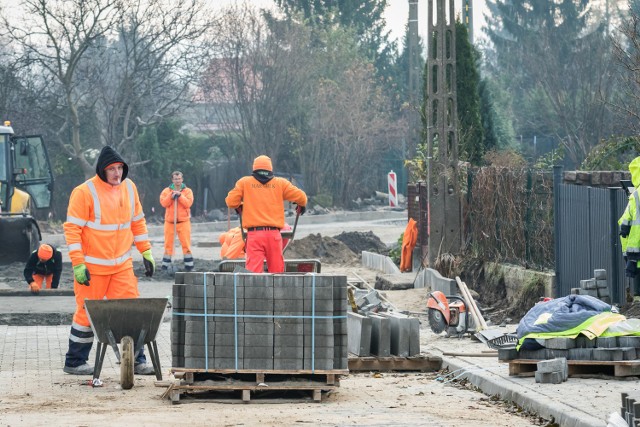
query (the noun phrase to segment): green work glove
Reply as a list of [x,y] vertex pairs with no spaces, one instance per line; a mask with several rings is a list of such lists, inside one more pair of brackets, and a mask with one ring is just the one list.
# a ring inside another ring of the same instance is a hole
[[145,268],[145,275],[148,277],[152,277],[153,274],[155,270],[155,261],[152,254],[151,249],[142,252],[144,268]]
[[83,285],[89,286],[90,284],[89,279],[90,281],[90,274],[85,264],[79,264],[73,267],[74,275],[75,280],[79,283]]

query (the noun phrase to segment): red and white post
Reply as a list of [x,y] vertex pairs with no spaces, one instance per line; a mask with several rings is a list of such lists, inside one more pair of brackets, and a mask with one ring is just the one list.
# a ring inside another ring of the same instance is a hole
[[392,169],[388,174],[388,187],[389,207],[398,207],[397,186],[397,177],[395,172]]

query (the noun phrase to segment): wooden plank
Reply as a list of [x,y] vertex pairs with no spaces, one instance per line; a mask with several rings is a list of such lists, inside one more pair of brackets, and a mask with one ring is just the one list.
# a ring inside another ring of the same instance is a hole
[[423,372],[430,371],[437,371],[441,369],[442,365],[442,360],[439,356],[401,357],[395,357],[356,357],[348,359],[348,364],[349,370],[353,372],[360,371],[419,371]]

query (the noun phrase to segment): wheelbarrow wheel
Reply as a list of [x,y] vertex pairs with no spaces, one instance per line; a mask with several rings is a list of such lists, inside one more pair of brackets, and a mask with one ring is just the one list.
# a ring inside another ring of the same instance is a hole
[[132,388],[134,384],[134,343],[133,338],[129,336],[126,336],[121,339],[122,348],[121,363],[121,377],[120,382],[123,389],[127,390]]

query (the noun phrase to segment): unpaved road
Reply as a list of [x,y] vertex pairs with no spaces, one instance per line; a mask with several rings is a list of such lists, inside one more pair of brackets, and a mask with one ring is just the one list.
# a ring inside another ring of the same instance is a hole
[[[366,425],[395,426],[519,426],[545,425],[535,418],[519,415],[517,409],[493,400],[482,394],[452,383],[446,384],[435,380],[439,373],[357,373],[343,377],[338,390],[324,397],[321,404],[302,401],[275,403],[260,403],[256,400],[246,405],[225,404],[183,399],[177,406],[160,397],[166,388],[154,386],[155,377],[136,377],[134,388],[127,391],[120,389],[118,371],[105,365],[102,376],[104,387],[92,388],[86,385],[86,378],[66,375],[61,370],[66,344],[67,326],[12,327],[0,326],[0,348],[4,355],[0,368],[0,380],[16,385],[0,391],[0,426],[111,426],[115,425],[212,426]],[[61,348],[47,348],[49,360],[38,360],[35,365],[21,363],[21,356],[33,358],[33,349],[27,341],[22,348],[10,349],[7,343],[12,341],[8,335],[28,329],[27,336],[60,335]],[[386,294],[398,308],[419,312],[426,297],[425,290],[390,291]],[[404,229],[403,223],[357,223],[357,231],[372,231],[386,243],[393,243]],[[220,248],[209,247],[206,242],[217,241],[217,233],[194,233],[194,256],[202,260],[213,260]],[[355,265],[323,265],[323,272],[359,276],[373,285],[376,272]],[[349,230],[348,224],[327,224],[309,232],[333,235]],[[423,351],[428,351],[432,335],[423,321],[422,339]],[[156,260],[162,255],[162,237],[154,236],[153,241]],[[161,275],[152,280],[169,286],[170,279]],[[0,281],[13,274],[0,270]],[[8,362],[12,350],[16,364]],[[41,365],[51,366],[50,372]]]

